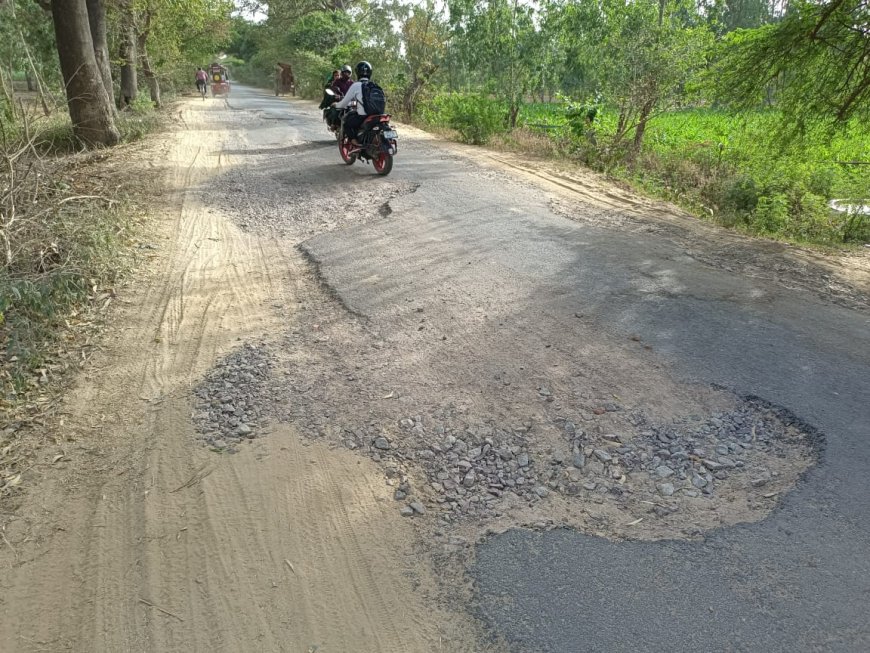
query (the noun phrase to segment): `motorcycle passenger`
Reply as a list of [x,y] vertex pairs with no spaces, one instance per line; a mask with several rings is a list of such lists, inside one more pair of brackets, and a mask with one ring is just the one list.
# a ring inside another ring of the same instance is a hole
[[353,83],[340,102],[335,104],[336,109],[346,109],[352,101],[356,101],[356,111],[348,114],[344,119],[344,132],[351,140],[351,144],[358,148],[360,144],[357,140],[357,131],[365,120],[367,115],[363,104],[363,83],[369,81],[372,73],[372,67],[367,61],[361,61],[356,66],[357,82]]
[[339,97],[343,97],[348,91],[353,84],[352,75],[352,68],[348,65],[344,65],[341,69],[339,80],[333,80],[331,87],[332,89]]
[[207,73],[200,67],[198,67],[195,77],[196,85],[198,93],[203,93],[203,88],[206,86],[208,77]]
[[[352,70],[349,65],[344,65],[341,70],[339,79],[334,80],[330,88],[336,95],[336,99],[339,100],[345,95],[353,84],[352,76]],[[336,125],[339,121],[339,113],[335,106],[329,106],[326,112],[325,117],[327,121],[330,125]]]
[[[340,80],[340,71],[337,69],[332,71],[331,75],[325,84],[324,89],[333,90],[333,85]],[[332,103],[330,96],[325,93],[319,107],[321,109],[327,109]]]

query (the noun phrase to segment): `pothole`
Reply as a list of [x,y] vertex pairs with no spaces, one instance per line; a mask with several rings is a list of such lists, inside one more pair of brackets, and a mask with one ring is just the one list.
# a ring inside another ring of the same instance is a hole
[[[772,510],[820,455],[823,436],[787,411],[755,397],[736,397],[722,390],[712,390],[725,396],[728,409],[705,415],[687,415],[662,423],[649,418],[644,411],[612,401],[586,405],[544,420],[551,390],[537,385],[537,405],[513,405],[509,414],[496,417],[470,411],[446,397],[443,403],[428,401],[418,413],[409,414],[389,395],[375,396],[369,370],[381,368],[372,359],[362,362],[351,349],[343,362],[311,354],[330,339],[321,333],[321,340],[295,345],[301,360],[276,355],[267,343],[244,344],[221,361],[194,390],[193,420],[203,444],[217,451],[232,453],[263,432],[268,419],[294,424],[301,434],[358,452],[381,464],[400,513],[442,528],[454,527],[478,533],[520,525],[542,527],[570,526],[601,535],[634,537],[695,536],[717,526],[757,520]],[[405,378],[405,391],[414,380]]]
[[[511,519],[526,525],[582,525],[591,519],[608,534],[618,525],[635,525],[650,518],[664,528],[687,518],[687,534],[723,524],[754,520],[769,511],[817,458],[822,436],[784,410],[756,398],[734,399],[734,409],[704,417],[694,416],[663,425],[651,422],[643,414],[612,403],[600,409],[602,415],[558,419],[551,423],[511,425],[465,414],[450,405],[431,413],[356,423],[336,411],[325,408],[320,397],[298,396],[287,419],[303,425],[302,431],[312,437],[327,437],[384,465],[387,484],[393,486],[398,509],[407,516],[431,514],[443,525]],[[331,417],[318,428],[316,412],[324,411]],[[633,530],[647,531],[649,523]],[[603,420],[608,427],[597,433]]]

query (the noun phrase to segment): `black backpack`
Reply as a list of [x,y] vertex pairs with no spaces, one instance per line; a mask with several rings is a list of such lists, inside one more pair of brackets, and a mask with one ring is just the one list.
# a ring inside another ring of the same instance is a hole
[[383,90],[377,83],[370,81],[362,83],[363,107],[367,115],[376,115],[383,114],[385,110],[386,98]]

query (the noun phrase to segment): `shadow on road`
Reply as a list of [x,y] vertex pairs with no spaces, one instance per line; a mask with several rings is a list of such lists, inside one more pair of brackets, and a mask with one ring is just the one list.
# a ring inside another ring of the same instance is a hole
[[332,147],[336,147],[336,158],[338,157],[336,144],[334,139],[320,141],[308,141],[289,145],[273,147],[267,147],[248,149],[226,149],[212,153],[215,155],[221,154],[230,155],[243,155],[247,156],[256,155],[274,155],[276,156],[297,154],[314,150],[318,150]]

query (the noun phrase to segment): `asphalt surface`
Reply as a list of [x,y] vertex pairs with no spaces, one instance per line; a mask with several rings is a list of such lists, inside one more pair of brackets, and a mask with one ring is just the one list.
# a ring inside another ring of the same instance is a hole
[[[531,340],[542,320],[556,324],[581,311],[612,347],[623,346],[629,333],[650,344],[659,360],[687,381],[716,384],[783,406],[824,434],[824,456],[770,516],[761,522],[722,529],[695,541],[615,542],[563,529],[543,533],[516,529],[480,544],[473,569],[478,617],[520,651],[868,651],[870,640],[870,315],[825,303],[814,296],[707,267],[655,234],[629,234],[576,222],[554,215],[542,190],[506,175],[479,167],[431,144],[400,138],[400,149],[390,181],[409,181],[415,191],[383,198],[381,220],[315,236],[303,247],[317,263],[323,279],[351,310],[376,320],[400,314],[408,302],[437,305],[448,289],[453,300],[445,312],[457,320],[457,304],[469,312],[496,312],[526,329]],[[266,120],[287,121],[297,135],[316,145],[332,182],[343,179],[363,191],[381,182],[369,167],[358,164],[343,168],[313,105],[286,101],[236,86],[229,105],[256,113]],[[571,331],[566,326],[556,346],[572,348]],[[486,356],[486,351],[467,351],[469,358]]]

